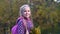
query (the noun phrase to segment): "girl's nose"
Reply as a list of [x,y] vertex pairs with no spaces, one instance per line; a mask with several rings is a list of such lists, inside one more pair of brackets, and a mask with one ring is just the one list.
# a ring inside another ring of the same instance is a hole
[[26,11],[26,14],[28,14],[28,11]]

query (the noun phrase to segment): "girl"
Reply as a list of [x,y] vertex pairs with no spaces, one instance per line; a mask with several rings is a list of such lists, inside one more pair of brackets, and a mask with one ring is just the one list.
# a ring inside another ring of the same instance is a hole
[[20,7],[20,13],[19,11],[20,15],[20,16],[17,20],[17,24],[13,27],[11,31],[12,31],[12,34],[29,34],[31,29],[33,28],[33,25],[31,17],[31,11],[29,5],[24,5]]

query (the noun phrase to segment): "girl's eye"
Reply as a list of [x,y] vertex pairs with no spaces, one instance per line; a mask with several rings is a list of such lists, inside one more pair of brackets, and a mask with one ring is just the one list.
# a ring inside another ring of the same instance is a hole
[[25,10],[24,12],[26,12]]
[[27,11],[30,12],[30,10]]
[[30,10],[26,10],[28,11],[23,11],[26,12],[30,12]]

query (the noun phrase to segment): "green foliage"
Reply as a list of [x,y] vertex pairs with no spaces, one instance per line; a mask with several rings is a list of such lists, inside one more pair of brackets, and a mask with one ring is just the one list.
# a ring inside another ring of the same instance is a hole
[[[32,16],[34,24],[35,27],[31,33],[34,34],[60,34],[60,4],[58,3],[53,2],[55,1],[49,0],[30,0],[32,2],[30,3],[29,3],[31,7],[32,12]],[[19,10],[20,6],[22,6],[24,4],[28,4],[28,1],[27,3],[28,0],[0,0],[0,34],[6,34],[7,31],[8,34],[12,34],[11,33],[10,29],[13,27],[16,22],[17,17],[18,19],[19,14]],[[30,4],[33,3],[33,5]]]

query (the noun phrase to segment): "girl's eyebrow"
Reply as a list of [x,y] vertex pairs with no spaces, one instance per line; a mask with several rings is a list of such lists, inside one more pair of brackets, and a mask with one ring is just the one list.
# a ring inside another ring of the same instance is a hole
[[26,12],[26,11],[27,10],[23,11]]

